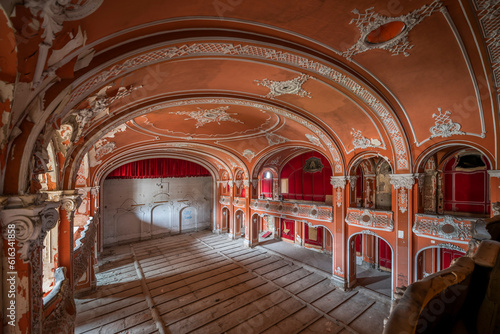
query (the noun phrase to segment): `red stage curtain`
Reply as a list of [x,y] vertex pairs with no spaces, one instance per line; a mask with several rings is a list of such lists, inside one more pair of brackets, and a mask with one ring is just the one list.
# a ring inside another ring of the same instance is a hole
[[[284,199],[289,199],[324,202],[326,195],[332,195],[332,188],[330,183],[330,179],[332,175],[332,169],[327,159],[317,152],[308,152],[291,159],[282,169],[280,177],[282,179],[288,179],[288,193],[282,193]],[[320,158],[323,165],[323,168],[321,172],[309,173],[303,171],[303,167],[306,161],[312,157]]]
[[131,179],[154,178],[187,177],[193,177],[210,176],[210,173],[203,167],[195,163],[186,160],[163,158],[158,158],[156,159],[150,159],[133,162],[120,166],[111,172],[107,177],[107,179]]

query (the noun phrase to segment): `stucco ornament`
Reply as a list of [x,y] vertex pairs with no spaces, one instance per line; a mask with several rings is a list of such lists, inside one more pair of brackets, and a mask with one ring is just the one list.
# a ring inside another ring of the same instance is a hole
[[451,113],[450,111],[442,112],[441,108],[438,108],[439,114],[434,113],[432,116],[435,120],[435,125],[430,128],[431,136],[430,138],[439,137],[445,138],[454,135],[464,135],[466,132],[460,131],[461,125],[452,121],[450,117]]
[[346,177],[344,176],[332,176],[330,182],[334,189],[339,188],[340,188],[344,189],[346,184]]
[[[349,60],[355,55],[374,49],[382,49],[390,51],[394,55],[402,54],[406,56],[410,55],[408,51],[413,47],[408,40],[408,34],[414,27],[436,11],[444,9],[443,3],[439,0],[434,0],[431,4],[423,6],[407,14],[396,17],[389,17],[381,15],[375,12],[373,7],[366,9],[364,13],[360,12],[357,8],[351,11],[359,17],[351,20],[349,24],[355,24],[360,31],[361,35],[358,41],[346,51],[341,54]],[[389,39],[376,43],[369,42],[367,38],[373,32],[385,25],[392,22],[400,22],[402,29],[400,33]]]
[[305,74],[301,74],[300,76],[290,80],[282,81],[275,81],[267,79],[259,80],[254,81],[259,85],[265,86],[271,90],[266,96],[268,98],[272,98],[283,95],[296,95],[302,97],[306,97],[311,98],[310,93],[302,89],[302,85],[311,77]]
[[215,122],[219,125],[221,125],[221,122],[229,122],[245,124],[241,121],[232,117],[232,115],[238,115],[238,113],[226,113],[230,106],[222,106],[217,108],[209,109],[202,109],[198,107],[198,111],[185,111],[169,112],[169,114],[181,115],[185,115],[189,116],[185,120],[193,119],[197,121],[196,128],[202,127],[207,124]]

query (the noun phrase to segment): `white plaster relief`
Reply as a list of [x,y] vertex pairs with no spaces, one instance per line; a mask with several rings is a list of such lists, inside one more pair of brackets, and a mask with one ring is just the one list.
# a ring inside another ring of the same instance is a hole
[[[374,12],[373,7],[366,9],[363,14],[357,9],[351,11],[359,17],[351,20],[350,24],[355,24],[360,31],[361,35],[359,40],[352,46],[341,54],[349,60],[355,55],[374,49],[382,49],[390,51],[393,56],[401,54],[409,56],[408,50],[413,47],[408,40],[408,34],[416,25],[420,23],[426,18],[442,8],[444,4],[439,0],[434,0],[431,4],[423,6],[407,14],[396,17],[387,17]],[[389,40],[384,42],[371,44],[366,40],[368,35],[373,31],[390,22],[398,22],[404,22],[404,28],[400,34]]]
[[[366,88],[362,86],[351,78],[333,68],[303,56],[268,48],[252,45],[224,43],[193,43],[179,46],[168,47],[135,56],[111,67],[107,71],[103,71],[87,80],[74,89],[70,101],[62,113],[66,112],[77,103],[79,97],[84,96],[104,83],[124,74],[158,61],[202,55],[211,56],[223,55],[228,56],[250,56],[260,59],[297,66],[318,74],[336,83],[352,92],[368,105],[379,116],[385,127],[391,134],[391,139],[394,144],[397,164],[398,169],[409,169],[409,160],[405,140],[399,128],[398,122],[381,101]],[[336,165],[336,172],[341,173],[342,169],[339,156],[339,165]]]
[[255,153],[249,149],[245,149],[242,154],[250,163],[255,156]]
[[186,115],[189,117],[184,120],[188,120],[192,119],[197,121],[196,128],[202,127],[207,124],[215,122],[219,125],[221,125],[221,122],[229,122],[245,124],[241,121],[230,116],[237,115],[239,113],[229,113],[225,112],[229,109],[229,106],[224,106],[211,109],[203,109],[197,107],[198,111],[185,111],[169,112],[169,114],[182,115]]
[[265,136],[268,141],[269,146],[278,145],[276,144],[284,143],[289,141],[290,140],[282,136],[272,133],[267,133],[267,131]]
[[378,139],[369,139],[363,136],[360,130],[356,130],[353,128],[351,132],[351,135],[355,138],[352,142],[356,150],[357,149],[362,149],[372,147],[380,147],[381,143]]
[[324,148],[321,142],[318,138],[314,136],[309,134],[305,134],[306,137],[312,144],[321,148]]
[[301,74],[300,76],[290,80],[282,81],[275,81],[267,79],[259,80],[254,80],[258,84],[267,87],[270,91],[265,97],[273,99],[272,98],[283,95],[296,95],[302,97],[306,97],[311,98],[310,93],[302,89],[302,85],[311,77],[305,74]]
[[430,138],[439,137],[445,138],[454,135],[463,135],[466,134],[462,131],[460,131],[461,125],[458,123],[453,122],[450,116],[452,112],[447,111],[443,114],[441,108],[438,108],[439,114],[434,113],[432,116],[435,120],[435,126],[430,128],[431,136]]

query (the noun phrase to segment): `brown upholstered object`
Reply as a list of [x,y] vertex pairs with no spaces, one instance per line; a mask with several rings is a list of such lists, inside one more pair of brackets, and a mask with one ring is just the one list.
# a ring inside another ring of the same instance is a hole
[[[490,274],[489,279],[488,287],[482,303],[479,310],[477,320],[477,333],[500,333],[500,257],[497,253],[496,262]],[[500,247],[500,243],[497,241],[498,247]]]
[[487,230],[491,236],[491,240],[493,240],[500,241],[500,215],[498,215],[491,218],[485,219],[484,220],[486,223],[486,228]]
[[[458,313],[467,293],[468,282],[466,281],[470,276],[474,269],[474,262],[471,258],[463,257],[458,259],[447,269],[431,275],[410,285],[391,313],[384,329],[384,334],[405,333],[428,333],[440,327],[440,318],[445,322],[449,322],[451,318],[458,322]],[[452,324],[447,325],[452,328]]]

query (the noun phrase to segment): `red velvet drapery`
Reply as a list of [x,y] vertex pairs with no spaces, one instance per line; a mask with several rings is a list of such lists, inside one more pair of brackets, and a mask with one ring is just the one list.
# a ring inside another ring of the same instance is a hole
[[158,178],[181,177],[191,177],[210,176],[210,173],[203,167],[195,163],[185,160],[165,158],[159,158],[155,159],[150,159],[133,162],[120,166],[111,172],[107,177],[107,179],[125,179],[148,178]]

